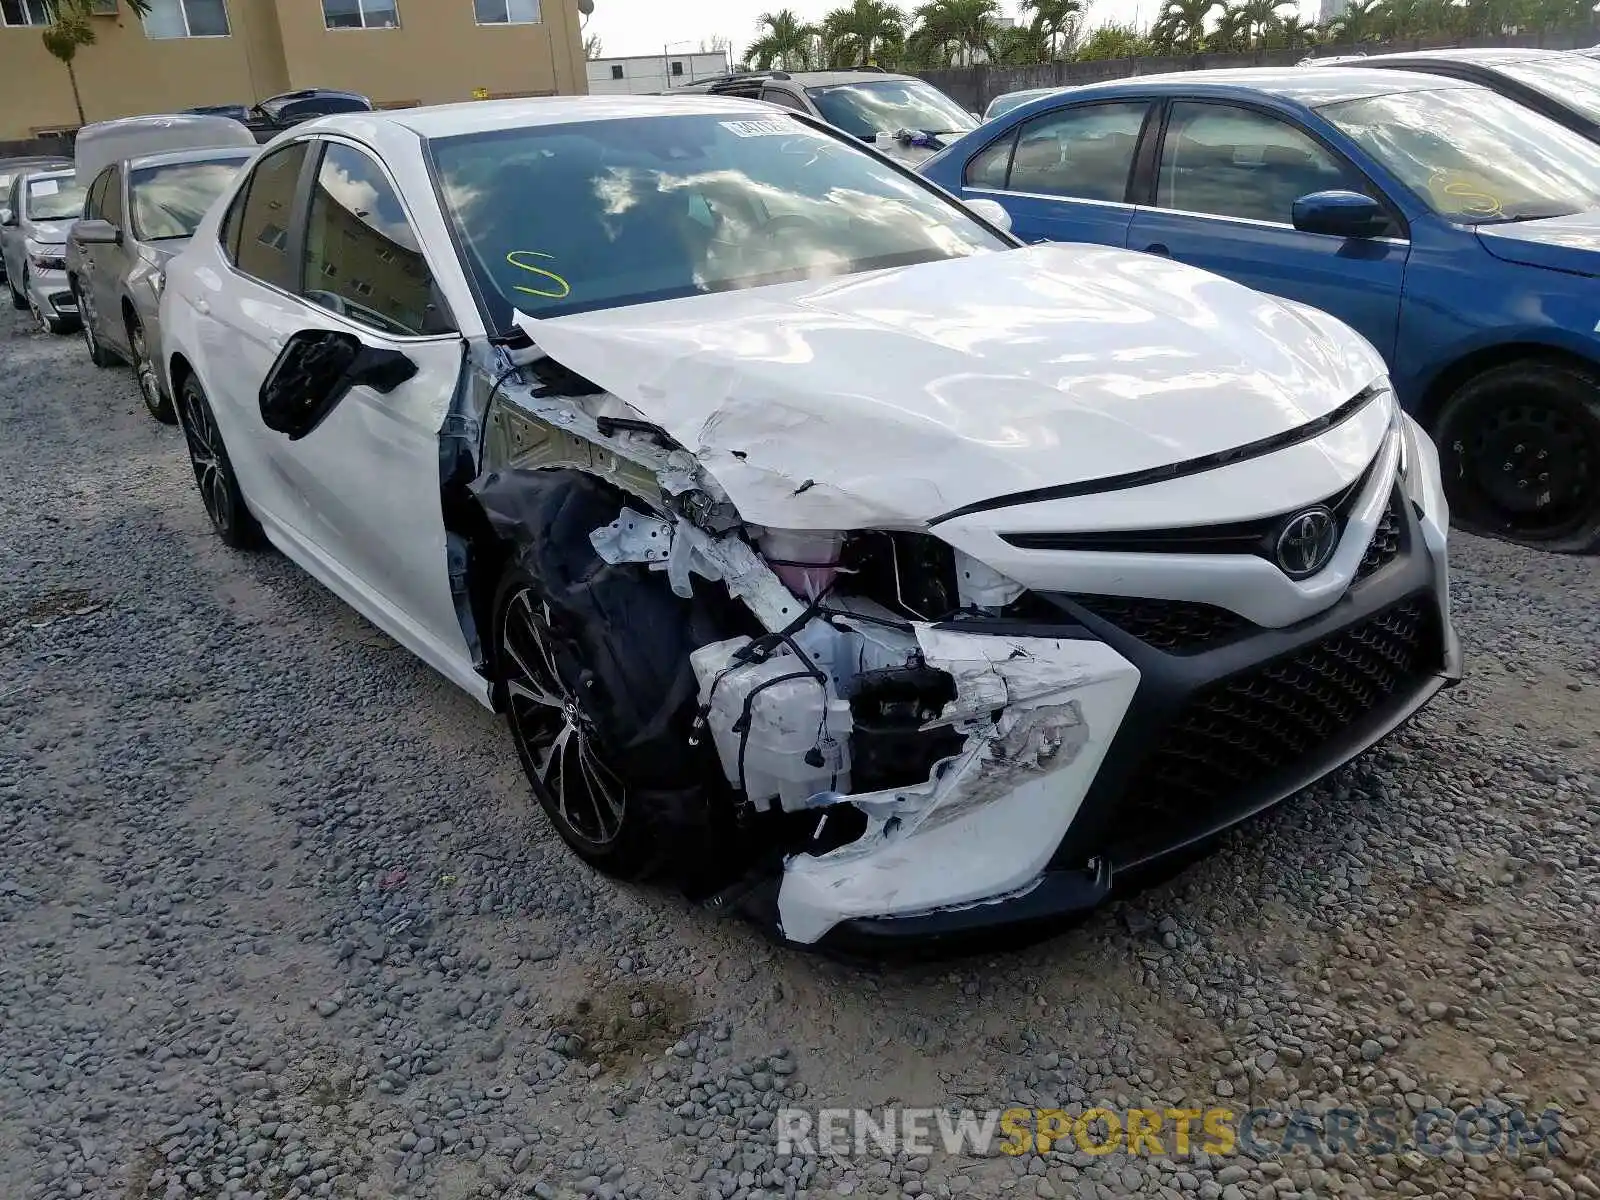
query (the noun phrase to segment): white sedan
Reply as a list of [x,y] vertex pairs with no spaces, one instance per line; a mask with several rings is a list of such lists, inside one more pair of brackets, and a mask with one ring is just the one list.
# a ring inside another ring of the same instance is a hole
[[1075,244],[1019,248],[993,209],[965,206],[895,164],[806,117],[727,98],[591,98],[512,101],[327,117],[272,142],[169,268],[162,308],[168,374],[203,499],[219,536],[236,548],[267,539],[413,652],[505,717],[534,791],[557,832],[587,861],[622,878],[669,874],[802,944],[869,945],[1052,924],[1103,899],[1119,875],[1195,845],[1329,773],[1405,720],[1461,670],[1446,599],[1446,513],[1434,447],[1396,404],[1374,348],[1331,317],[1157,257]]

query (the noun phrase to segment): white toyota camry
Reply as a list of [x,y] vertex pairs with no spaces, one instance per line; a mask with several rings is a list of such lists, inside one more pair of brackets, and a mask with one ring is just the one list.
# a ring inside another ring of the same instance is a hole
[[1017,246],[992,210],[968,207],[826,126],[737,99],[599,97],[499,102],[322,118],[272,142],[169,268],[162,306],[168,373],[203,500],[220,537],[238,548],[266,539],[452,681],[504,714],[533,789],[557,832],[587,861],[620,877],[670,875],[800,943],[861,946],[1052,923],[1103,900],[1119,875],[1195,845],[1329,773],[1405,721],[1461,668],[1448,610],[1445,506],[1434,447],[1396,404],[1375,350],[1335,319],[1168,260],[1089,245]]

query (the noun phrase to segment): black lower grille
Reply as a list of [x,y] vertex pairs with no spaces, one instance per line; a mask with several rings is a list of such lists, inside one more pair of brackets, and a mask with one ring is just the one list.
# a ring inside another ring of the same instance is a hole
[[1211,648],[1253,627],[1245,618],[1226,609],[1198,602],[1099,595],[1076,595],[1070,598],[1089,611],[1155,648],[1174,653],[1191,653]]
[[1391,497],[1368,545],[1357,571],[1357,579],[1364,579],[1394,560],[1400,554],[1404,524],[1399,505],[1404,502],[1396,491]]
[[1211,685],[1194,694],[1166,730],[1159,746],[1129,782],[1116,821],[1125,838],[1136,842],[1156,828],[1168,835],[1175,823],[1186,826],[1207,823],[1220,801],[1238,796],[1310,756],[1363,717],[1408,690],[1439,667],[1439,639],[1434,608],[1429,600],[1415,596],[1285,657]]

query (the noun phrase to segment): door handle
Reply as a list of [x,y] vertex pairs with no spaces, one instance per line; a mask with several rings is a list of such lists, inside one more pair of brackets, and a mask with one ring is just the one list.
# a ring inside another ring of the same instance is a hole
[[195,310],[203,315],[209,314],[211,310],[209,302],[202,298],[198,298],[193,301]]
[[1143,248],[1144,252],[1160,256],[1170,257],[1170,250],[1165,244],[1159,243],[1152,243]]

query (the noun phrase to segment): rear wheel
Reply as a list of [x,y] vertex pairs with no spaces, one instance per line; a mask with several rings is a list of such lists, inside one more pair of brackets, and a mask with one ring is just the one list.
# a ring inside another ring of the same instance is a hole
[[126,316],[129,344],[133,357],[133,365],[142,397],[147,408],[155,419],[165,424],[174,424],[177,419],[172,400],[163,393],[155,366],[149,356],[144,328],[137,317],[131,313]]
[[197,484],[208,515],[218,536],[230,547],[246,549],[259,545],[262,539],[261,529],[245,504],[208,400],[197,378],[192,374],[185,379],[180,391],[181,422]]
[[10,295],[13,308],[20,311],[29,308],[26,298],[18,288],[16,280],[8,274],[7,285]]
[[1433,427],[1454,523],[1462,529],[1537,548],[1561,552],[1586,552],[1600,547],[1600,376],[1580,366],[1526,360],[1494,368],[1468,381],[1446,400]]

